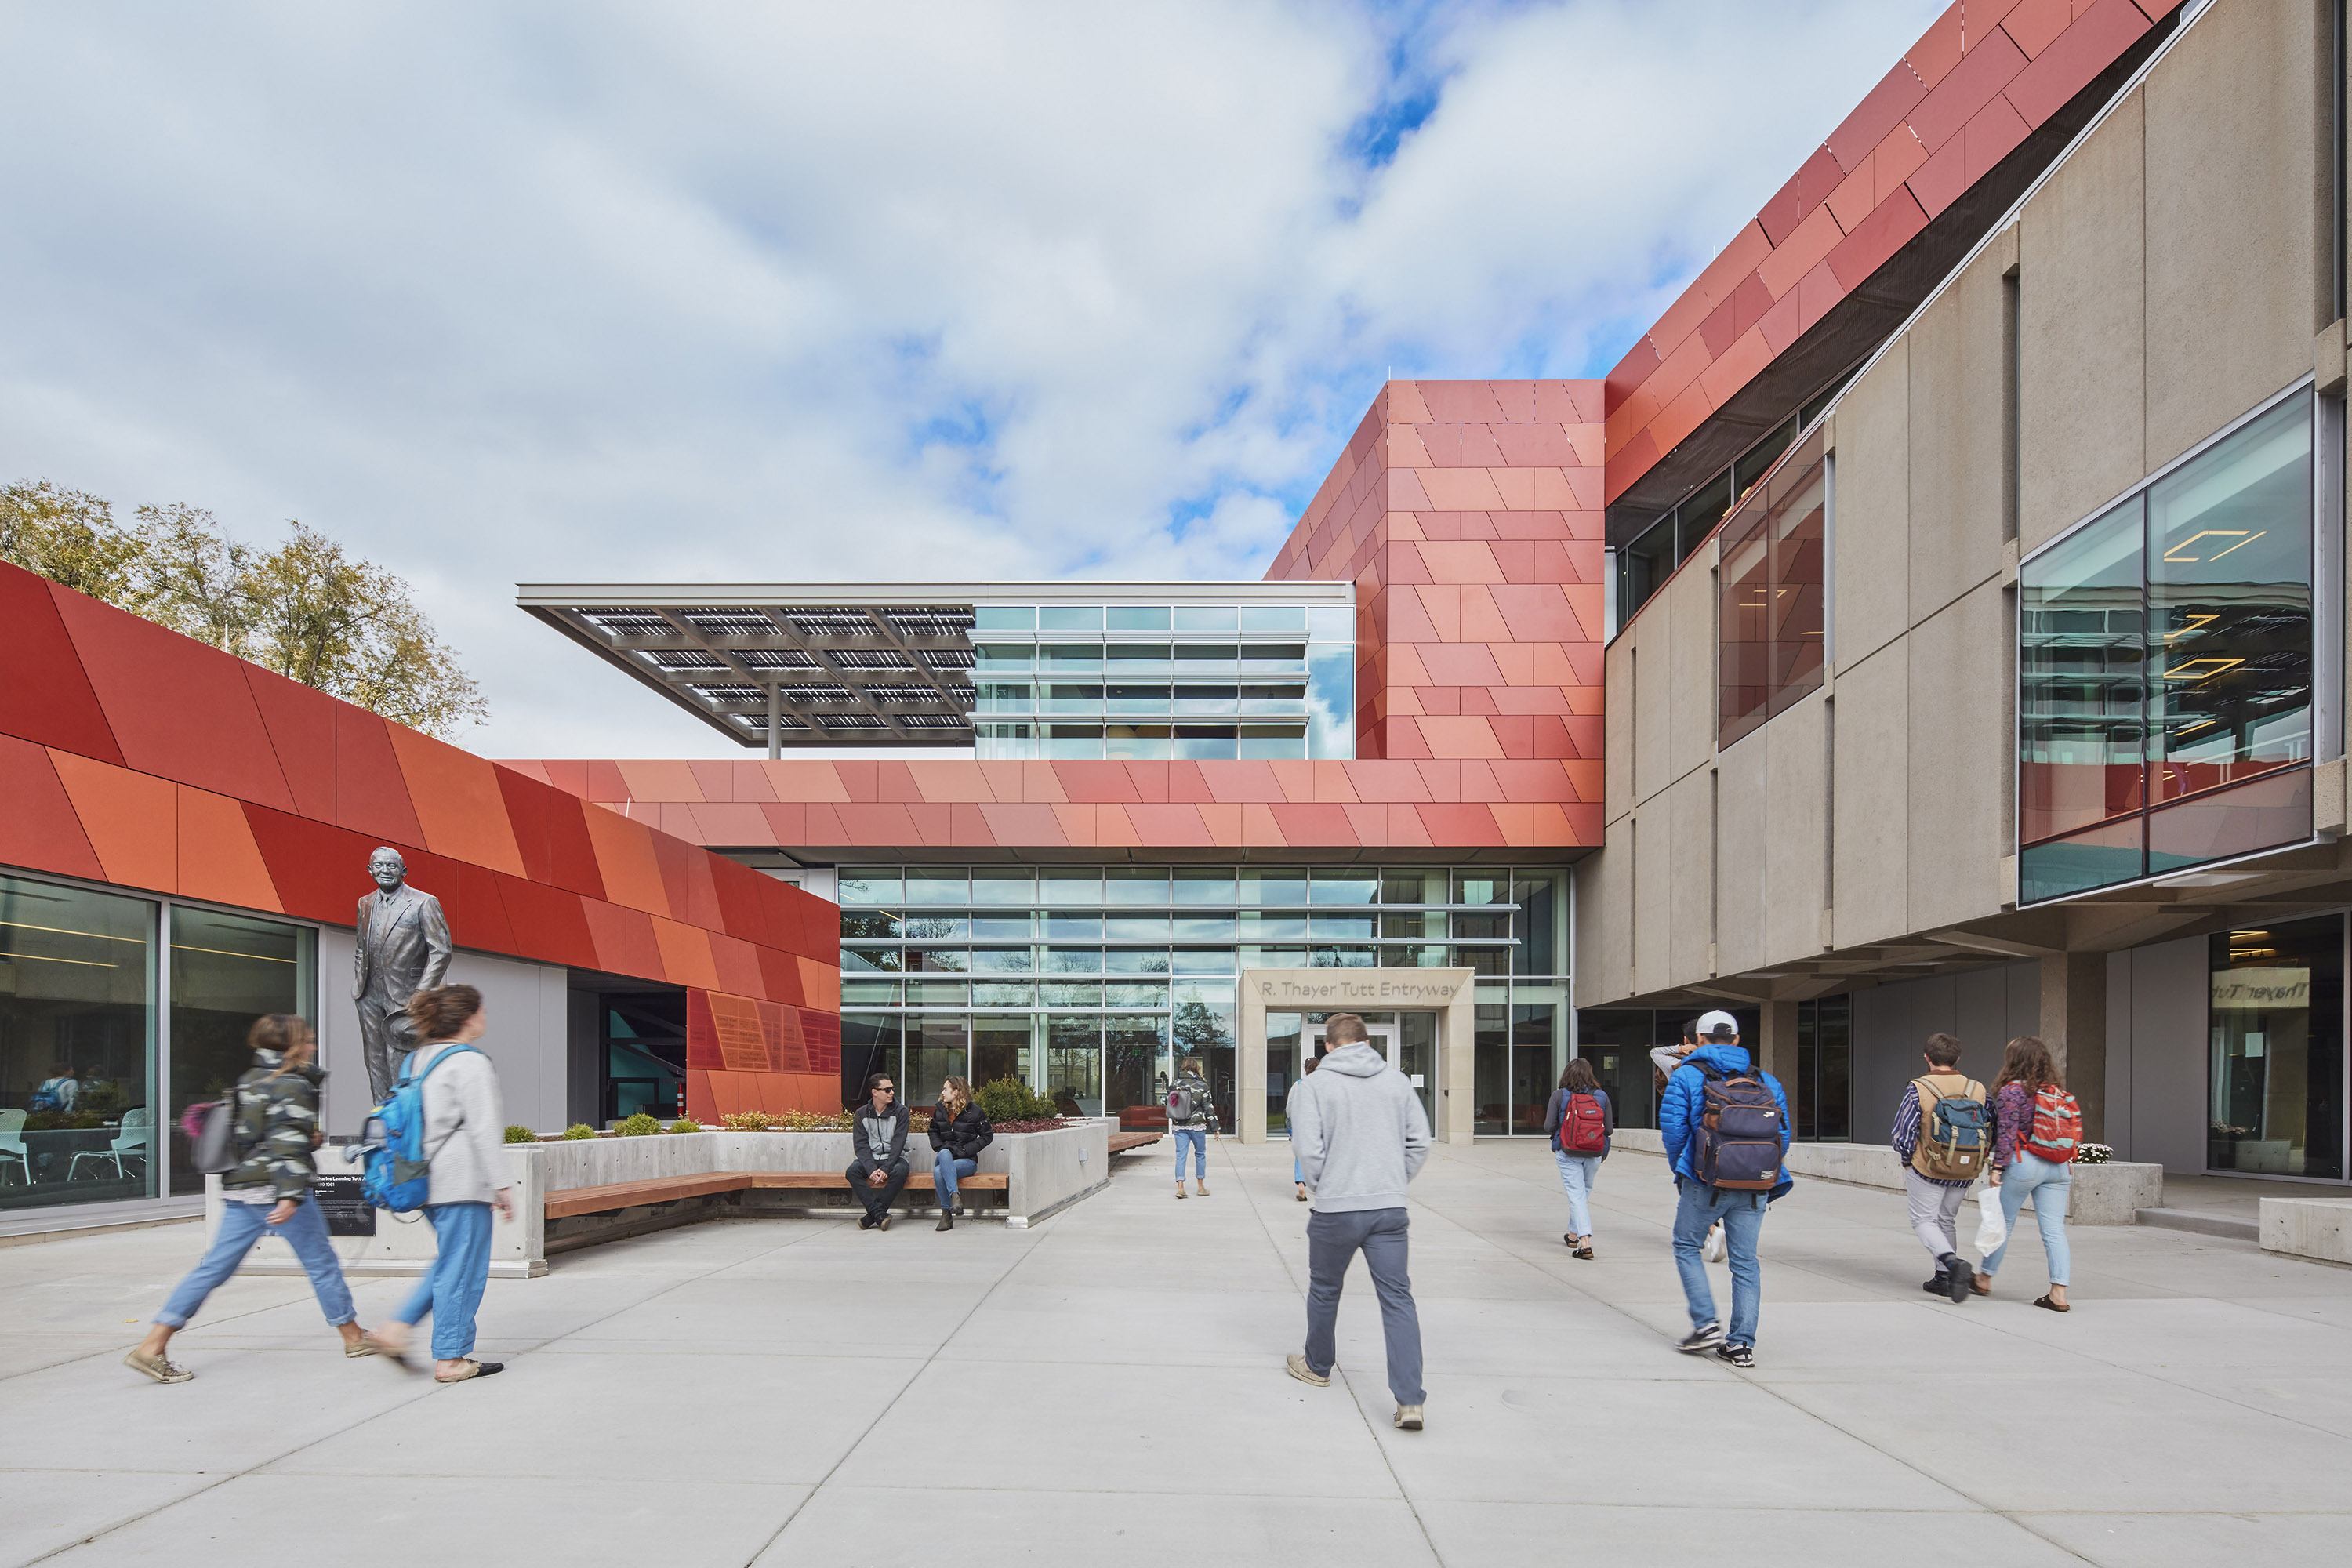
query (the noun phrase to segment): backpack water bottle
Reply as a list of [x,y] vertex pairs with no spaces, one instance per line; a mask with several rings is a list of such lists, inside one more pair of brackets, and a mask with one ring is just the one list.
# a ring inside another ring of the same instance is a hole
[[2068,1164],[2077,1159],[2082,1135],[2081,1113],[2075,1097],[2063,1088],[2045,1084],[2035,1093],[2030,1129],[2021,1147],[2022,1152],[2052,1163]]
[[1769,1191],[1781,1183],[1783,1118],[1773,1092],[1754,1076],[1726,1077],[1702,1062],[1704,1104],[1693,1141],[1693,1169],[1699,1181],[1711,1187],[1742,1191]]
[[391,1095],[371,1113],[367,1136],[351,1151],[362,1163],[362,1194],[369,1205],[397,1214],[412,1213],[425,1206],[429,1190],[429,1155],[425,1148],[424,1080],[444,1061],[472,1047],[454,1044],[436,1056],[421,1073],[414,1071],[417,1053],[412,1052],[404,1063]]
[[1601,1102],[1594,1095],[1571,1090],[1564,1106],[1560,1123],[1559,1146],[1562,1152],[1580,1158],[1606,1153],[1608,1143],[1606,1119]]
[[1991,1145],[1991,1119],[1983,1102],[1983,1087],[1971,1079],[1963,1079],[1960,1090],[1948,1095],[1935,1086],[1932,1077],[1958,1075],[1931,1075],[1916,1080],[1921,1112],[1921,1130],[1911,1164],[1919,1174],[1936,1180],[1955,1182],[1973,1179],[1981,1170]]

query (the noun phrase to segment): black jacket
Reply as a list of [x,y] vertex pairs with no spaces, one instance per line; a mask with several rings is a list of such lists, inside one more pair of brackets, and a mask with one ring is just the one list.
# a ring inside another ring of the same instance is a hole
[[950,1122],[944,1115],[944,1107],[935,1107],[929,1134],[933,1150],[949,1149],[957,1159],[977,1159],[980,1153],[993,1140],[993,1131],[985,1113],[974,1103],[967,1103]]
[[877,1117],[869,1096],[853,1110],[853,1142],[856,1160],[866,1171],[888,1170],[901,1160],[910,1127],[910,1113],[902,1103],[894,1099],[887,1111]]

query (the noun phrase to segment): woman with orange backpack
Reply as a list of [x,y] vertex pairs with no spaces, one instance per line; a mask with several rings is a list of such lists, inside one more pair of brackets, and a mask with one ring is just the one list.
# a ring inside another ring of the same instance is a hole
[[1614,1130],[1613,1107],[1588,1062],[1580,1058],[1570,1060],[1547,1109],[1545,1125],[1570,1208],[1570,1229],[1562,1238],[1575,1258],[1587,1260],[1594,1258],[1588,1197],[1600,1166],[1608,1154]]
[[1990,1182],[1999,1189],[2009,1237],[1982,1261],[1972,1289],[1986,1295],[2016,1233],[2017,1217],[2025,1200],[2031,1195],[2047,1260],[2050,1289],[2032,1305],[2058,1312],[2069,1311],[2066,1295],[2071,1257],[2064,1226],[2074,1163],[2082,1138],[2079,1107],[2054,1066],[2049,1046],[2036,1037],[2012,1038],[1991,1100],[1997,1129]]

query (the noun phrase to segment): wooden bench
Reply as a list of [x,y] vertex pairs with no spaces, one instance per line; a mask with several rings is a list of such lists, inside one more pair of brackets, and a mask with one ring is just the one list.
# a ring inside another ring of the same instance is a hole
[[[852,1187],[846,1176],[839,1173],[751,1173],[737,1172],[655,1179],[548,1192],[544,1203],[545,1218],[551,1220],[745,1191],[782,1189],[838,1192],[848,1197]],[[1003,1173],[982,1173],[960,1178],[960,1193],[1009,1194],[1009,1176]],[[934,1173],[928,1170],[911,1173],[901,1192],[902,1204],[908,1194],[934,1190]]]
[[1150,1145],[1161,1140],[1163,1132],[1158,1130],[1130,1130],[1111,1133],[1108,1139],[1108,1153],[1116,1154]]

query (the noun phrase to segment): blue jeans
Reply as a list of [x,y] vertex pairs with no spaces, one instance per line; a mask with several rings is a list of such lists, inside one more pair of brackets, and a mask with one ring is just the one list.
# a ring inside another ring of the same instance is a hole
[[231,1277],[251,1247],[265,1234],[275,1233],[286,1238],[305,1268],[317,1299],[331,1326],[354,1322],[357,1314],[320,1212],[307,1191],[296,1211],[281,1226],[266,1226],[269,1206],[226,1200],[215,1238],[195,1268],[180,1282],[152,1321],[175,1330],[184,1327],[214,1289]]
[[960,1177],[974,1174],[977,1168],[976,1160],[956,1158],[949,1149],[942,1148],[935,1152],[934,1167],[934,1189],[939,1206],[944,1209],[954,1206],[959,1191],[958,1183]]
[[469,1355],[476,1344],[476,1318],[488,1279],[493,1207],[486,1202],[427,1205],[423,1211],[436,1232],[438,1254],[409,1299],[389,1321],[411,1326],[429,1313],[433,1317],[432,1352],[436,1360],[457,1360]]
[[1205,1181],[1207,1131],[1202,1128],[1177,1128],[1172,1130],[1175,1145],[1175,1179],[1180,1184],[1184,1179],[1188,1146],[1193,1153],[1196,1179]]
[[1381,1310],[1390,1391],[1399,1405],[1422,1405],[1423,1359],[1416,1310],[1408,1279],[1409,1211],[1400,1208],[1332,1213],[1310,1212],[1307,1224],[1310,1276],[1305,1360],[1318,1374],[1328,1375],[1336,1359],[1336,1315],[1346,1274],[1357,1251],[1363,1254]]
[[2071,1192],[2072,1163],[2056,1164],[2021,1152],[2003,1173],[2000,1189],[2001,1208],[2010,1229],[2004,1243],[1983,1259],[1980,1272],[1989,1278],[1997,1273],[2013,1239],[2021,1206],[2029,1195],[2033,1198],[2038,1226],[2045,1250],[2050,1284],[2063,1287],[2070,1284],[2071,1257],[2064,1220]]
[[1580,1237],[1591,1235],[1588,1196],[1601,1163],[1601,1157],[1597,1155],[1578,1155],[1554,1150],[1556,1164],[1570,1204],[1571,1233]]
[[1757,1247],[1768,1199],[1765,1193],[1711,1188],[1689,1178],[1680,1178],[1678,1205],[1673,1230],[1673,1247],[1693,1327],[1698,1329],[1718,1321],[1702,1253],[1704,1240],[1711,1226],[1719,1221],[1724,1227],[1732,1286],[1732,1312],[1725,1338],[1728,1343],[1754,1347],[1760,1306],[1760,1272]]

